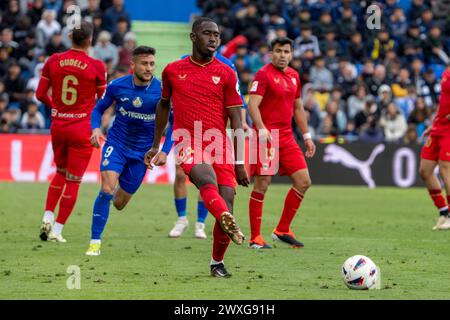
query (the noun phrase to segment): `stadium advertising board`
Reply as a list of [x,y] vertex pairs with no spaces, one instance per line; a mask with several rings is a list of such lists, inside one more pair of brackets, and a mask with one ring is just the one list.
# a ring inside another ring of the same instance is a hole
[[[360,185],[372,188],[379,186],[395,186],[404,188],[423,185],[418,174],[418,169],[420,157],[420,146],[416,145],[382,144],[373,144],[353,143],[351,144],[318,144],[316,154],[313,159],[307,159],[311,175],[314,184],[351,185]],[[48,182],[55,172],[50,135],[3,135],[0,141],[0,181],[26,182]],[[147,183],[173,183],[175,175],[173,151],[171,152],[166,166],[158,167],[148,172],[144,180]],[[100,182],[99,165],[101,157],[99,150],[95,148],[83,182]],[[275,177],[274,182],[287,182],[287,177]]]

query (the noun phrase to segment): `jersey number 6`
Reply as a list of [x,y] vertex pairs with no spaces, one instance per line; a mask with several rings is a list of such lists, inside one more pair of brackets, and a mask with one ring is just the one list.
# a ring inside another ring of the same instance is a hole
[[[69,106],[74,105],[77,99],[77,92],[76,88],[72,87],[69,87],[70,82],[71,83],[76,86],[79,83],[77,78],[72,75],[68,75],[64,77],[62,85],[62,92],[61,99],[64,104]],[[69,99],[69,95],[70,93],[70,97]]]

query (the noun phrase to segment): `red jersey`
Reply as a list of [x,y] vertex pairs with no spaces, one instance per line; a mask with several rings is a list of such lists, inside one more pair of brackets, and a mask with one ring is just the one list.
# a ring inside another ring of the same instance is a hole
[[214,58],[209,63],[202,65],[195,62],[190,56],[183,59],[173,62],[166,66],[162,74],[162,99],[171,99],[174,119],[173,130],[184,128],[188,130],[193,137],[194,133],[194,121],[202,121],[202,134],[209,129],[214,129],[219,130],[226,138],[226,127],[228,119],[227,108],[232,107],[242,106],[237,77],[234,71],[227,65]]
[[52,91],[52,109],[52,126],[57,125],[63,125],[81,122],[85,122],[89,124],[91,112],[95,104],[95,98],[96,94],[103,91],[106,84],[106,68],[102,61],[91,58],[84,51],[73,49],[60,53],[56,53],[49,57],[43,68],[41,81],[48,81]]
[[265,126],[269,129],[280,129],[280,136],[287,134],[292,133],[292,119],[294,111],[294,103],[297,98],[300,98],[301,85],[298,73],[293,69],[288,67],[284,72],[274,67],[272,63],[268,63],[256,73],[251,85],[249,93],[262,96],[263,98],[259,106],[260,113]]
[[450,121],[445,117],[450,114],[450,70],[445,70],[442,76],[441,85],[441,91],[439,101],[439,105],[437,113],[432,126],[431,133],[433,135],[450,135]]

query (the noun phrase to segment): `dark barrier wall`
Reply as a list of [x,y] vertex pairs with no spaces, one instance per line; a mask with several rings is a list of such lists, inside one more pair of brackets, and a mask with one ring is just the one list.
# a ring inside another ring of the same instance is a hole
[[132,20],[158,21],[179,22],[189,22],[190,14],[199,12],[199,10],[196,6],[196,0],[125,0],[125,5],[126,9],[131,16]]
[[[424,186],[418,173],[421,146],[413,145],[385,144],[367,144],[353,143],[340,145],[336,144],[317,144],[317,152],[313,159],[307,160],[313,184],[352,185],[363,185],[373,188],[377,186],[393,186],[405,188],[415,186]],[[290,182],[286,177],[276,177],[273,182]]]

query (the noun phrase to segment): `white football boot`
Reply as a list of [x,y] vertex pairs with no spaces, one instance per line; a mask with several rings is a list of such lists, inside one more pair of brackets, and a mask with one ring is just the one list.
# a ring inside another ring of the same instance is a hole
[[195,227],[195,237],[198,239],[206,239],[207,237],[205,231],[205,224],[200,222],[196,222]]
[[67,242],[66,239],[63,238],[61,234],[57,234],[52,231],[50,231],[47,241],[54,242],[62,243],[66,243]]
[[169,237],[173,238],[177,238],[181,236],[185,231],[188,227],[189,223],[186,217],[181,217],[183,218],[179,218],[175,224],[175,225],[169,233]]
[[448,217],[446,217],[442,223],[438,226],[438,230],[449,230],[450,228],[450,218]]

